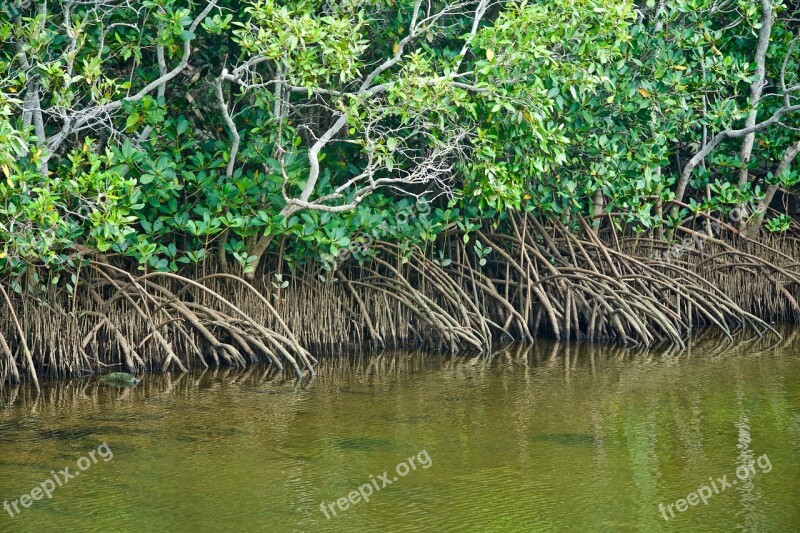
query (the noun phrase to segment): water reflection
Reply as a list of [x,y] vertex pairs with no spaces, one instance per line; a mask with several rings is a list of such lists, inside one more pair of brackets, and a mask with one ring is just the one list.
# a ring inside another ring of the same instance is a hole
[[[17,498],[42,481],[50,470],[70,463],[103,441],[114,450],[114,461],[101,465],[48,500],[37,502],[14,519],[0,515],[0,530],[80,529],[155,530],[211,529],[215,530],[470,529],[510,531],[703,529],[789,530],[797,523],[800,470],[800,372],[797,330],[787,330],[783,340],[741,341],[702,331],[684,352],[541,341],[532,346],[506,345],[488,357],[449,357],[402,351],[321,361],[316,380],[290,381],[266,368],[203,370],[177,376],[149,374],[134,388],[117,390],[89,378],[44,383],[41,396],[26,386],[5,386],[0,392],[0,499]],[[684,498],[711,477],[728,474],[766,452],[774,468],[664,522],[657,505]],[[374,496],[329,520],[319,510],[321,502],[336,500],[424,448],[431,455],[432,467],[409,474]]]

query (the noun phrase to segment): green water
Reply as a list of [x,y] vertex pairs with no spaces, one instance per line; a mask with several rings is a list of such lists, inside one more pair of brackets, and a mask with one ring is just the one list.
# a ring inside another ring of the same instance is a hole
[[[270,380],[266,369],[193,373],[178,378],[150,374],[134,389],[111,388],[92,379],[49,382],[38,400],[30,388],[5,386],[0,397],[0,501],[18,499],[66,467],[79,474],[13,517],[0,509],[0,531],[564,531],[798,531],[800,520],[800,344],[791,338],[777,346],[748,342],[730,344],[711,336],[679,355],[660,352],[636,353],[613,347],[545,342],[500,350],[489,358],[455,358],[415,353],[386,353],[382,357],[323,362],[319,377],[309,384]],[[680,513],[674,502],[723,475],[732,485]],[[760,457],[745,481],[737,479],[736,469]],[[673,505],[673,517],[665,522],[658,505]],[[369,499],[346,497],[360,486]],[[390,485],[376,480],[386,471]]]

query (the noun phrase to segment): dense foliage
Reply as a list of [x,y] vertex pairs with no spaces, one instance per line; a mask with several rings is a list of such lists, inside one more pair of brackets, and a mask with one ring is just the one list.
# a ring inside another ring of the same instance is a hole
[[[669,239],[664,229],[685,223],[701,212],[727,218],[736,209],[736,222],[750,233],[787,230],[793,224],[788,206],[763,220],[766,205],[786,199],[800,179],[794,159],[800,149],[800,10],[794,1],[689,0],[634,3],[605,0],[460,1],[416,0],[253,0],[247,1],[121,0],[18,1],[0,13],[0,270],[21,273],[31,264],[74,265],[74,254],[97,252],[126,256],[140,268],[178,271],[185,264],[205,263],[211,254],[247,273],[256,270],[264,254],[279,253],[286,262],[320,261],[330,268],[344,257],[365,258],[374,239],[421,244],[435,256],[436,236],[456,228],[468,234],[488,220],[501,225],[509,209],[569,220],[570,213],[583,212],[633,231],[648,231]],[[491,252],[477,242],[471,245],[480,258]]]

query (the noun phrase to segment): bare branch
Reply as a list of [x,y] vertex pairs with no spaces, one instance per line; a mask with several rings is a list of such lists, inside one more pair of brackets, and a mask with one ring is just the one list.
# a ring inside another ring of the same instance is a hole
[[[137,102],[156,89],[167,83],[179,75],[188,65],[191,53],[191,43],[193,39],[187,39],[184,43],[181,60],[176,67],[147,85],[136,94],[98,106],[83,112],[78,116],[66,116],[61,131],[49,140],[47,159],[58,150],[66,138],[72,133],[93,120],[99,116],[108,114],[122,107],[125,102]],[[193,21],[189,27],[189,31],[193,33],[199,25],[216,5],[216,0],[211,0],[204,9]]]
[[785,115],[796,111],[800,111],[800,105],[794,105],[792,106],[785,106],[779,109],[769,118],[760,123],[751,126],[736,130],[731,129],[723,131],[714,136],[708,143],[687,162],[681,174],[676,191],[675,202],[682,202],[689,180],[694,169],[723,141],[727,139],[740,138],[746,135],[760,131],[778,123],[781,118]]
[[218,104],[227,128],[231,137],[231,145],[228,162],[226,170],[226,177],[230,178],[233,174],[236,157],[240,142],[240,135],[234,122],[228,110],[228,106],[225,100],[222,87],[222,79],[227,74],[227,70],[223,68],[222,76],[215,81],[215,92],[218,100]]
[[[755,126],[759,106],[763,90],[766,85],[766,56],[774,20],[774,14],[771,4],[772,0],[761,0],[762,12],[758,43],[755,51],[756,75],[757,79],[751,83],[750,92],[750,102],[751,110],[745,121],[745,128]],[[740,153],[741,168],[739,178],[739,186],[743,187],[748,181],[748,170],[747,166],[750,159],[755,137],[755,132],[745,134],[742,143]]]
[[[780,186],[778,181],[778,183],[769,184],[764,199],[760,202],[754,218],[747,230],[749,235],[753,237],[757,236],[763,223],[766,212]],[[775,172],[775,178],[779,179],[784,172],[787,172],[793,162],[800,152],[800,139],[796,143],[786,150]]]

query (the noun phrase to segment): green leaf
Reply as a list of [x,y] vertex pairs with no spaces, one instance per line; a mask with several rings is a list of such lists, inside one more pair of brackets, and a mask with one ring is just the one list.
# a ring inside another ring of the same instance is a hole
[[125,130],[128,132],[134,131],[140,120],[140,115],[136,112],[135,112],[129,116],[126,122]]

